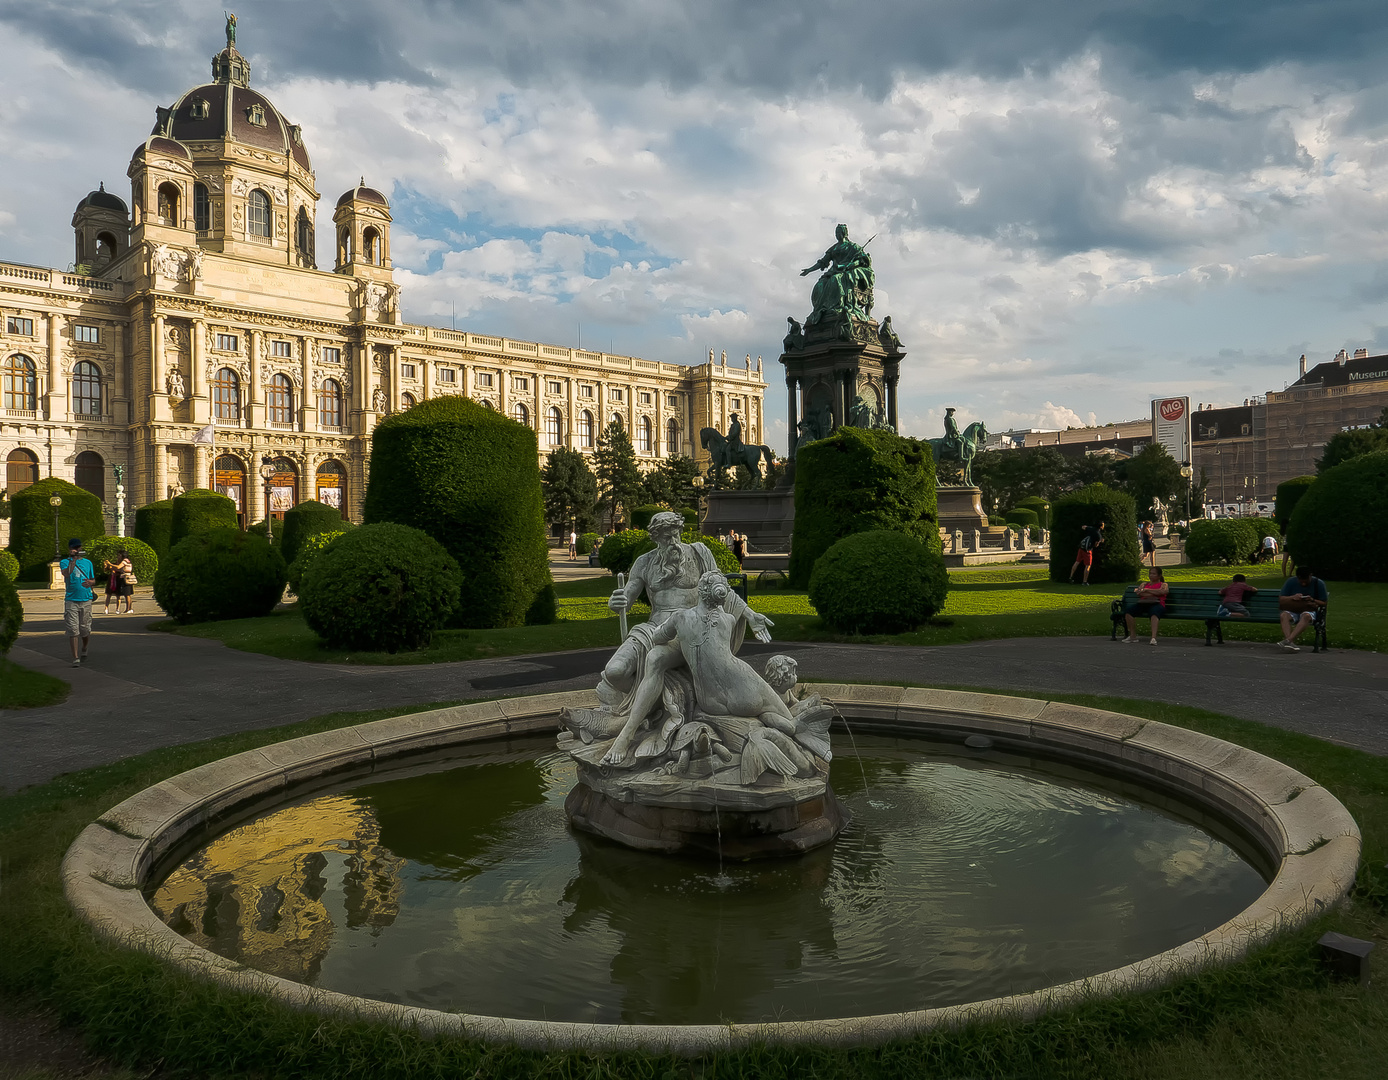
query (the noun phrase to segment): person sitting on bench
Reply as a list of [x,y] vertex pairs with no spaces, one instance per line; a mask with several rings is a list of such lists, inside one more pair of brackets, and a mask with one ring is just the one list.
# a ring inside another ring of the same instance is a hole
[[[1312,625],[1318,613],[1324,610],[1328,602],[1328,591],[1323,581],[1313,575],[1309,567],[1297,566],[1296,576],[1287,580],[1281,590],[1279,599],[1280,619],[1285,638],[1278,644],[1285,650],[1295,652],[1300,650],[1293,642],[1307,628]],[[1297,619],[1293,626],[1293,616]]]
[[1135,627],[1135,615],[1149,615],[1151,632],[1149,644],[1153,646],[1157,644],[1158,619],[1165,614],[1165,602],[1168,592],[1168,585],[1164,582],[1163,572],[1160,568],[1152,567],[1149,571],[1149,581],[1139,584],[1134,598],[1124,605],[1124,616],[1128,635],[1123,639],[1123,643],[1136,643],[1138,639]]
[[1221,605],[1216,614],[1221,617],[1231,616],[1245,618],[1250,614],[1242,601],[1247,597],[1256,595],[1258,590],[1247,583],[1245,575],[1236,573],[1229,585],[1220,590]]

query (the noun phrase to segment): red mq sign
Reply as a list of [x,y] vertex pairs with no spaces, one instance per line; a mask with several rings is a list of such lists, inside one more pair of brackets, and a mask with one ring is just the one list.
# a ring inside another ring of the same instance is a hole
[[1178,420],[1184,415],[1185,407],[1182,399],[1168,399],[1160,403],[1159,412],[1164,421],[1173,422]]

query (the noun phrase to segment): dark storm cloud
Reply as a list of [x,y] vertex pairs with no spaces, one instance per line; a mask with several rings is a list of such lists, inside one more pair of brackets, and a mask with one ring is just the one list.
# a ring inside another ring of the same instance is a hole
[[[880,0],[866,4],[856,0],[527,0],[523,3],[471,0],[337,0],[333,3],[238,0],[243,49],[277,75],[303,74],[355,81],[467,79],[469,71],[497,72],[523,85],[581,78],[596,84],[688,86],[715,82],[777,96],[816,87],[860,87],[875,96],[888,92],[895,76],[956,71],[998,78],[1045,70],[1087,51],[1098,51],[1145,77],[1166,71],[1243,72],[1286,61],[1311,65],[1332,64],[1343,73],[1381,57],[1388,42],[1388,7],[1379,0],[1054,0]],[[221,37],[221,9],[202,3],[0,0],[0,19],[33,33],[62,54],[142,88],[186,83],[187,46],[215,52]]]

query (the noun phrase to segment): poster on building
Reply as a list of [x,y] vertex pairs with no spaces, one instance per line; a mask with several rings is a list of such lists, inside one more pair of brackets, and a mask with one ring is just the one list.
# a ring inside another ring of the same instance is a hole
[[1169,453],[1177,462],[1188,463],[1191,459],[1191,417],[1188,397],[1152,399],[1153,436],[1156,443],[1165,447]]
[[343,504],[343,489],[339,487],[333,487],[319,486],[318,491],[318,501],[341,512]]
[[276,485],[272,483],[270,487],[270,508],[273,513],[283,513],[293,508],[294,504],[294,489],[292,485]]

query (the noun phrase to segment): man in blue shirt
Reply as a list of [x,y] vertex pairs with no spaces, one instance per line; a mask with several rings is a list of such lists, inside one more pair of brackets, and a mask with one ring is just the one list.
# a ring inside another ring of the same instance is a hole
[[78,666],[86,661],[92,622],[94,571],[92,563],[82,555],[80,538],[69,541],[69,557],[59,562],[65,584],[64,622],[72,653],[72,666]]
[[1288,578],[1281,590],[1279,605],[1284,609],[1279,613],[1285,638],[1279,643],[1283,649],[1294,652],[1300,650],[1293,642],[1315,619],[1325,608],[1328,602],[1328,592],[1323,581],[1313,576],[1308,567],[1297,566],[1295,578]]

